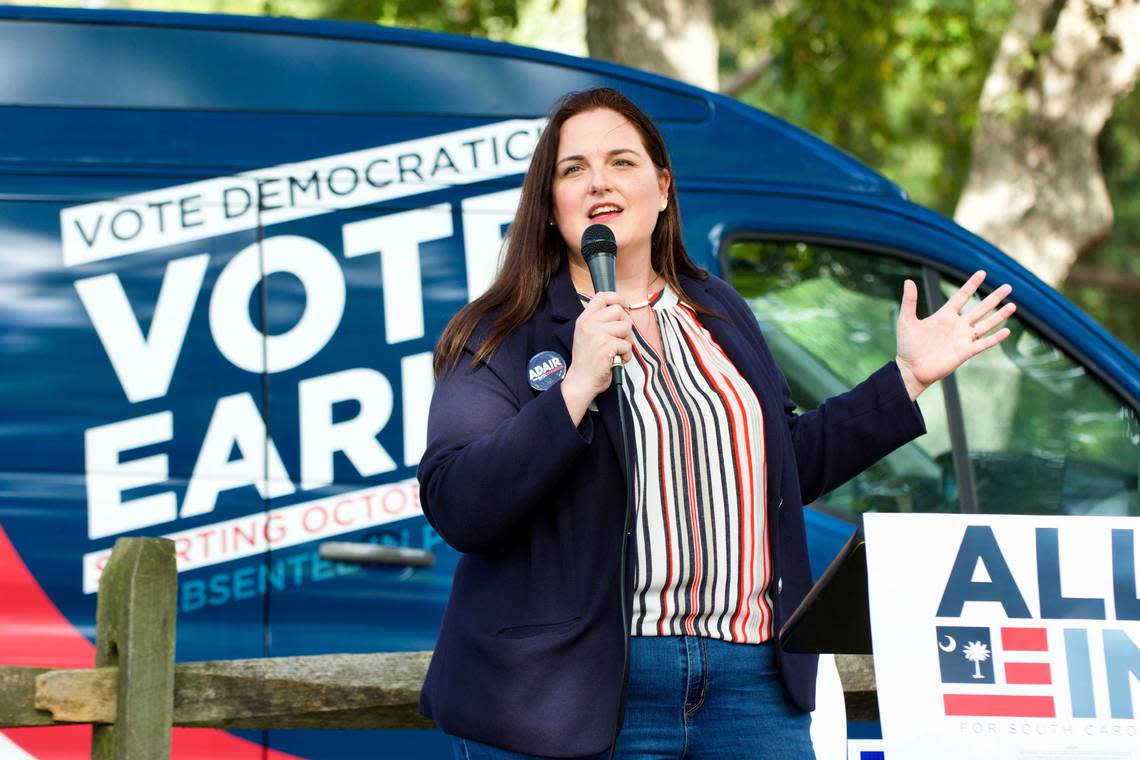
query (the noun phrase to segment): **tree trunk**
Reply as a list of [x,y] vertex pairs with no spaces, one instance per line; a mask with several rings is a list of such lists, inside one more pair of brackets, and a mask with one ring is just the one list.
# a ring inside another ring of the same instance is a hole
[[955,213],[955,221],[996,244],[1052,286],[1063,281],[1078,257],[1104,240],[1111,231],[1112,209],[1100,167],[1096,141],[1116,102],[1132,90],[1140,73],[1140,6],[1136,0],[1023,0],[1006,31],[981,95],[969,177]]
[[586,39],[590,57],[608,60],[670,76],[713,91],[717,90],[717,59],[718,49],[710,0],[588,0],[586,12]]

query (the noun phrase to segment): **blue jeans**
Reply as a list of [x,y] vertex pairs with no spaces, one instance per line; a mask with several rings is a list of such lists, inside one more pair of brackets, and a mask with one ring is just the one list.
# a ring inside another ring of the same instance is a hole
[[[814,760],[814,753],[809,733],[810,715],[789,702],[778,674],[773,644],[745,645],[698,637],[665,637],[641,636],[631,638],[630,667],[625,716],[615,756],[631,760],[734,760]],[[456,760],[538,760],[538,756],[515,753],[456,737],[454,744]],[[594,758],[609,757],[607,751]]]

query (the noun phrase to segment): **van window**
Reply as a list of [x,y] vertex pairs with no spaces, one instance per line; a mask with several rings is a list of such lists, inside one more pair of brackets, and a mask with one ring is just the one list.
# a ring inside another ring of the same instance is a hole
[[[919,315],[928,313],[921,286],[920,266],[885,255],[832,246],[793,241],[778,241],[738,238],[728,244],[726,269],[736,290],[747,300],[788,383],[799,411],[811,410],[828,397],[848,390],[895,356],[895,326],[904,280],[909,278],[919,284]],[[951,512],[959,510],[946,414],[940,385],[936,385],[918,399],[929,433],[899,449],[851,481],[821,498],[814,507],[853,518],[863,512]]]
[[[1138,479],[1140,472],[1140,426],[1133,408],[1028,323],[1016,316],[1007,323],[1013,333],[999,347],[976,357],[956,372],[979,512],[987,513],[1071,515],[1140,515]],[[961,285],[943,278],[942,289],[947,296]]]

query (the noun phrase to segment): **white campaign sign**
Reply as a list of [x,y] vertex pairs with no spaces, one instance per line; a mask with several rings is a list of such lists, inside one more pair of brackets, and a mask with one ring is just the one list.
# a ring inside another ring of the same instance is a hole
[[1063,758],[1140,760],[1140,600],[1136,572],[1140,518],[885,514],[865,515],[871,620],[879,705],[887,760],[958,760],[965,758],[1028,760]]

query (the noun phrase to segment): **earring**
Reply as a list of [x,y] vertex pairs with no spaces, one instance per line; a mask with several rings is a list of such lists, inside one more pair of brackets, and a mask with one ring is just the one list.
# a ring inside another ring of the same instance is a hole
[[663,201],[660,207],[660,211],[664,211],[666,209],[667,205],[667,201]]
[[555,226],[555,222],[553,219],[549,219],[548,222],[548,226],[552,227]]

